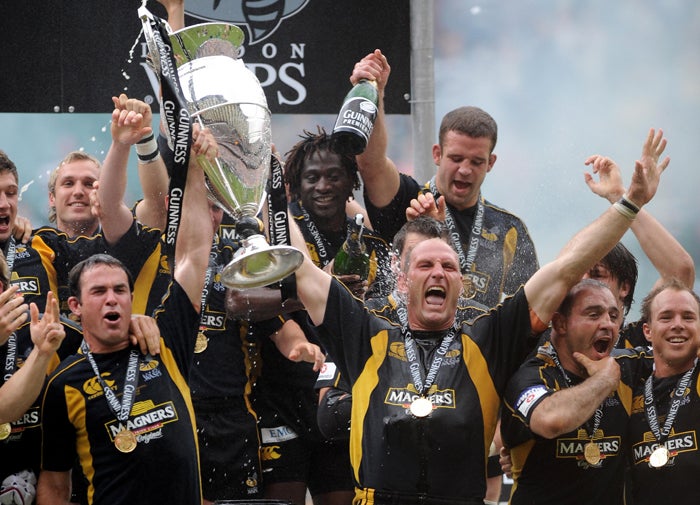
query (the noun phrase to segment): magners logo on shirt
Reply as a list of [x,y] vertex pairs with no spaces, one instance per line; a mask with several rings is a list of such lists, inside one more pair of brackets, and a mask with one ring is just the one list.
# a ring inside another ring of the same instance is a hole
[[39,286],[39,281],[37,277],[19,277],[16,272],[12,272],[10,283],[13,286],[18,286],[20,292],[24,295],[40,295],[41,293]]
[[[673,466],[675,463],[675,457],[684,452],[698,451],[696,432],[693,430],[677,433],[672,429],[664,444],[670,453],[670,457],[667,466]],[[645,433],[642,441],[633,445],[632,450],[633,461],[635,465],[642,463],[649,463],[649,458],[652,453],[659,445],[654,435],[650,431]]]
[[172,401],[169,401],[162,404],[156,405],[150,400],[140,402],[136,402],[132,408],[131,413],[131,417],[125,422],[114,420],[107,424],[107,429],[112,440],[118,433],[124,429],[130,430],[136,434],[139,442],[145,441],[142,438],[159,438],[161,429],[167,424],[177,421],[178,417],[176,409]]
[[[384,401],[385,404],[397,406],[409,409],[411,403],[421,396],[416,390],[414,384],[409,384],[404,388],[389,388]],[[454,389],[439,390],[434,384],[429,390],[427,396],[433,404],[434,408],[455,408],[455,394]]]
[[576,438],[558,438],[556,442],[556,457],[560,459],[573,459],[577,460],[579,466],[583,468],[594,467],[600,467],[605,459],[609,457],[613,457],[618,455],[621,447],[621,436],[605,436],[602,430],[597,430],[592,441],[597,444],[600,451],[601,461],[595,465],[587,463],[584,457],[584,448],[591,440],[585,429],[578,429]]

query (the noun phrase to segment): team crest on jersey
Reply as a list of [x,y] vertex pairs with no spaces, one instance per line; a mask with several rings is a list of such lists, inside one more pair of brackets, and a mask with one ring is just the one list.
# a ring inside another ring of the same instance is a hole
[[[680,454],[686,452],[696,452],[698,449],[696,430],[692,430],[676,433],[673,429],[664,443],[664,445],[669,452],[669,462],[664,466],[673,466],[675,463],[675,458]],[[643,441],[633,445],[632,450],[632,456],[634,465],[645,463],[649,465],[649,460],[650,456],[659,445],[654,435],[650,432],[646,432],[643,437]]]
[[462,354],[461,348],[457,347],[457,348],[448,349],[443,359],[442,366],[454,367],[460,363],[460,359]]
[[592,441],[597,444],[600,451],[600,460],[597,464],[593,465],[587,462],[584,457],[584,448],[591,440],[585,429],[578,429],[576,438],[558,438],[556,441],[556,457],[559,459],[575,459],[578,466],[583,469],[601,467],[606,458],[618,456],[621,448],[621,436],[605,436],[604,432],[600,429],[595,432]]
[[254,472],[248,476],[245,481],[246,489],[247,494],[252,495],[258,493],[258,477],[257,472]]
[[[413,384],[409,384],[404,388],[389,388],[385,398],[384,403],[388,405],[398,406],[404,408],[408,411],[412,402],[421,396],[417,391]],[[454,389],[447,389],[441,390],[435,385],[430,387],[426,397],[433,403],[433,409],[442,408],[455,408],[455,393]]]
[[21,245],[17,245],[15,251],[15,259],[25,259],[30,257],[31,255],[30,250],[29,252],[26,246],[27,245],[22,244]]
[[162,376],[162,372],[159,366],[160,362],[154,358],[149,354],[140,362],[139,369],[141,373],[141,377],[143,381],[148,381]]
[[179,420],[177,411],[172,401],[166,402],[156,406],[150,399],[145,401],[136,402],[131,409],[131,416],[126,422],[122,422],[115,420],[107,423],[106,427],[112,441],[119,432],[125,429],[132,431],[137,437],[138,443],[148,443],[154,439],[163,438],[162,430],[165,425]]
[[483,241],[481,245],[489,249],[493,249],[495,246],[495,242],[497,242],[499,238],[501,232],[499,226],[495,226],[489,229],[484,226],[481,232],[481,236],[486,242]]

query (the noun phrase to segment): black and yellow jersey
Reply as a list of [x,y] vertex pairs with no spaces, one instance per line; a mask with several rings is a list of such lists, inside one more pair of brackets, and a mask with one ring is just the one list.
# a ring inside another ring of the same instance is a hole
[[[64,360],[49,378],[41,406],[42,422],[41,470],[64,472],[72,469],[77,457],[88,482],[87,495],[89,503],[130,504],[177,503],[201,503],[197,440],[193,409],[187,383],[199,318],[187,295],[174,281],[164,300],[163,310],[156,311],[156,319],[161,332],[161,354],[142,356],[138,368],[138,383],[129,418],[122,422],[113,413],[91,366],[84,354],[76,354]],[[121,351],[93,355],[103,379],[121,402],[130,348]],[[122,429],[129,429],[136,435],[138,443],[132,452],[120,452],[115,446],[115,437]],[[148,485],[144,485],[143,477],[148,475]]]
[[[520,364],[532,332],[542,332],[544,325],[531,315],[523,289],[471,323],[464,323],[442,357],[434,382],[426,394],[434,408],[428,417],[416,418],[409,412],[411,402],[420,396],[412,382],[404,339],[401,328],[373,314],[340,283],[332,281],[324,321],[318,328],[321,340],[332,356],[341,373],[352,386],[352,410],[350,452],[357,489],[356,499],[361,503],[372,503],[375,490],[414,496],[440,497],[465,501],[483,501],[486,485],[486,463],[498,416],[500,400],[508,379]],[[421,365],[431,364],[437,345],[431,350],[419,353]]]
[[[641,349],[615,352],[622,378],[616,391],[607,397],[600,407],[602,416],[596,430],[593,419],[577,429],[552,439],[542,437],[530,431],[529,424],[532,413],[541,401],[567,386],[566,379],[551,357],[551,343],[547,341],[537,354],[523,364],[509,382],[505,397],[501,425],[503,444],[509,448],[512,461],[514,485],[511,491],[510,504],[525,504],[534,503],[551,504],[570,503],[574,496],[577,503],[588,503],[616,505],[623,503],[623,474],[625,459],[625,438],[629,416],[632,408],[632,389],[637,380],[651,371],[652,359],[648,352]],[[593,465],[584,458],[585,445],[592,441],[599,447],[601,460]],[[567,371],[572,387],[584,380]]]
[[[482,198],[481,201],[484,207],[483,221],[478,238],[478,245],[470,271],[462,274],[470,280],[474,290],[473,300],[492,308],[506,295],[514,294],[520,286],[526,282],[539,267],[534,245],[522,220],[513,214]],[[422,187],[412,178],[405,174],[400,174],[400,188],[391,203],[383,208],[377,208],[372,205],[368,197],[364,198],[370,220],[376,233],[390,243],[396,234],[406,221],[405,212],[411,201],[419,194],[427,190],[427,185]],[[465,255],[469,251],[476,206],[459,212],[448,204],[448,208],[453,218]]]

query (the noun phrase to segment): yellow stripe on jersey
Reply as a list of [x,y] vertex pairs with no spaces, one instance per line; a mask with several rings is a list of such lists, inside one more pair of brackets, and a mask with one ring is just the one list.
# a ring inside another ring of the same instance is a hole
[[93,483],[95,472],[86,425],[86,413],[87,409],[85,397],[81,391],[69,386],[65,386],[66,407],[69,420],[76,430],[76,447],[83,472],[89,484],[87,491],[88,503],[93,503],[94,487]]
[[[49,290],[58,296],[57,275],[53,262],[55,258],[55,253],[53,249],[47,245],[41,237],[34,235],[31,241],[31,247],[38,252],[41,259],[41,261],[49,282]],[[46,296],[47,293],[41,293],[42,296]]]
[[632,388],[628,385],[621,381],[620,380],[617,390],[618,395],[621,402],[628,416],[631,414],[632,407],[633,393]]
[[372,358],[367,361],[363,370],[354,385],[352,391],[352,403],[351,422],[353,427],[350,431],[350,458],[356,483],[360,482],[359,473],[361,459],[364,422],[368,411],[371,394],[377,386],[379,381],[378,371],[388,354],[387,350],[388,336],[387,330],[381,330],[370,341],[374,357],[383,356],[381,360]]
[[158,271],[160,265],[161,251],[161,246],[159,243],[144,264],[134,284],[134,292],[132,310],[133,314],[146,314],[147,307],[149,299],[150,292]]
[[488,365],[478,345],[467,335],[462,333],[462,343],[464,355],[464,361],[468,375],[477,392],[481,408],[484,427],[484,457],[485,465],[488,455],[488,449],[495,433],[500,399],[488,369]]
[[511,497],[513,496],[516,490],[519,478],[526,463],[528,457],[535,444],[535,440],[531,439],[526,442],[510,449],[510,453],[512,468],[513,487],[511,491]]

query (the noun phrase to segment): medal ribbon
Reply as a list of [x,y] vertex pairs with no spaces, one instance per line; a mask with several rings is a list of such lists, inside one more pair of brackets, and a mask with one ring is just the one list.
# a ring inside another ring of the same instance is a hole
[[[271,246],[280,245],[291,245],[288,216],[288,208],[287,197],[283,181],[283,174],[282,165],[279,159],[275,155],[271,155],[270,170],[270,190],[268,196],[268,223],[270,242]],[[297,298],[296,279],[294,272],[288,276],[280,281],[281,298],[283,303],[288,299]],[[279,215],[279,219],[275,218]]]
[[[447,203],[445,201],[445,224],[448,229],[460,261],[460,267],[463,273],[471,272],[472,268],[479,246],[479,239],[483,224],[484,205],[482,196],[479,194],[476,212],[472,226],[469,239],[469,248],[467,254],[465,254],[461,238],[454,219]],[[435,176],[429,182],[429,189],[436,201],[440,194],[435,183]]]
[[658,442],[662,445],[670,432],[680,407],[685,391],[689,384],[697,363],[696,357],[693,367],[684,373],[677,383],[670,408],[662,428],[660,430],[653,394],[653,373],[645,380],[644,394],[645,412],[650,429]]
[[443,338],[432,360],[424,381],[422,376],[423,368],[419,362],[416,346],[415,342],[408,327],[404,326],[402,330],[404,338],[406,354],[407,360],[409,364],[409,370],[413,384],[420,395],[424,396],[433,384],[436,378],[444,356],[455,337],[456,331],[453,326]]
[[326,240],[325,241],[320,232],[306,210],[300,202],[298,202],[299,207],[301,210],[305,223],[313,241],[317,251],[321,269],[329,263],[332,258],[329,258],[329,253]]
[[84,341],[82,345],[82,350],[91,366],[108,402],[110,409],[121,423],[126,421],[129,417],[135,396],[139,378],[138,368],[140,361],[140,353],[138,349],[131,349],[129,356],[123,389],[122,402],[120,403],[112,389],[106,384],[101,376],[95,360],[87,345]]
[[[17,340],[16,332],[12,332],[7,341],[7,350],[5,362],[5,368],[4,381],[7,381],[13,375],[16,370]],[[6,263],[8,268],[8,284],[10,281],[16,255],[16,243],[15,239],[12,235],[7,242],[7,251],[5,254]]]
[[148,21],[158,53],[158,58],[160,65],[158,76],[161,88],[160,107],[167,126],[169,141],[174,153],[172,170],[169,188],[169,203],[164,247],[172,269],[174,258],[174,251],[181,218],[181,212],[187,176],[192,138],[191,119],[186,104],[179,80],[168,31],[163,20],[154,16]]
[[216,267],[216,261],[218,254],[217,246],[218,240],[218,236],[215,234],[210,251],[209,262],[205,275],[205,279],[201,296],[200,323],[200,330],[204,330],[205,326],[201,322],[204,316],[206,303],[211,288],[213,283],[213,277],[214,279],[213,271]]
[[16,255],[16,243],[15,239],[12,235],[8,240],[7,247],[7,252],[5,253],[6,263],[8,268],[8,272],[11,276],[13,268]]
[[[550,344],[549,346],[541,347],[539,350],[547,354],[551,357],[559,371],[564,376],[566,387],[568,388],[572,386],[571,380],[566,371],[561,364],[554,346]],[[589,434],[588,429],[589,422],[585,422],[585,427],[588,437],[592,440],[601,423],[603,414],[602,409],[603,404],[601,404],[596,410],[593,417],[593,425]]]
[[17,340],[16,332],[13,332],[9,337],[7,343],[7,351],[5,361],[5,367],[4,382],[8,381],[11,376],[12,376],[16,369]]

